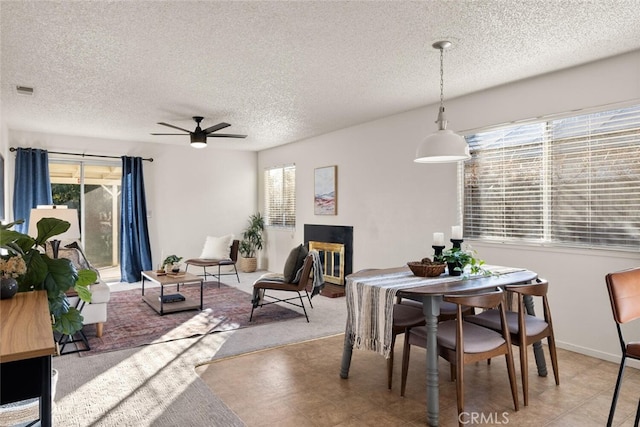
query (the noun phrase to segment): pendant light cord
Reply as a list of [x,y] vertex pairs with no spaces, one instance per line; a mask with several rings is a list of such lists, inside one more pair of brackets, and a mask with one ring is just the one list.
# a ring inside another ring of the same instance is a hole
[[443,74],[444,76],[443,65],[444,49],[440,47],[440,101],[440,110],[444,112],[444,81]]

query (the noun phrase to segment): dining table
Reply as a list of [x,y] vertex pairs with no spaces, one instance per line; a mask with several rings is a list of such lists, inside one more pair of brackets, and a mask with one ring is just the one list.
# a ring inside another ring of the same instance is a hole
[[[429,426],[439,426],[439,386],[437,334],[440,305],[444,295],[477,292],[512,285],[530,283],[539,277],[535,272],[522,268],[495,266],[485,266],[485,274],[464,274],[460,276],[453,276],[445,273],[437,277],[416,277],[407,266],[403,267],[369,270],[355,273],[347,276],[345,285],[347,312],[344,344],[340,372],[340,377],[347,380],[354,348],[375,351],[388,359],[391,350],[393,307],[397,297],[407,298],[422,301],[427,333],[426,364],[426,404],[427,422]],[[538,366],[539,375],[546,376],[546,368],[540,342],[534,349],[536,362]],[[525,303],[529,314],[533,314],[533,304],[531,300]]]

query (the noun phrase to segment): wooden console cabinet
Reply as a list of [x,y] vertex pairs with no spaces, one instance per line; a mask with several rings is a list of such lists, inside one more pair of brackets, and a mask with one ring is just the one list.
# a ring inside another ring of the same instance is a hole
[[4,404],[36,397],[40,397],[40,421],[42,427],[50,427],[52,423],[51,378],[52,373],[51,358],[56,353],[46,291],[20,292],[10,299],[0,300],[0,403]]

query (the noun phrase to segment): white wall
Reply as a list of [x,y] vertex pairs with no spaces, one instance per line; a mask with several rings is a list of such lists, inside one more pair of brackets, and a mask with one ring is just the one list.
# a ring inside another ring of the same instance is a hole
[[[259,169],[289,163],[296,163],[297,229],[291,233],[269,228],[266,254],[271,270],[280,271],[290,249],[303,240],[303,224],[349,225],[354,227],[354,271],[364,268],[397,266],[431,254],[432,232],[443,231],[449,236],[451,225],[458,224],[457,201],[459,188],[456,165],[421,165],[411,162],[421,138],[434,131],[437,105],[423,108],[261,152],[258,158]],[[493,245],[470,242],[488,264],[521,266],[535,271],[550,281],[550,297],[557,339],[561,346],[605,359],[618,360],[619,347],[604,282],[604,274],[640,264],[639,252],[610,252],[590,250],[560,250],[542,247]],[[631,101],[640,102],[640,50],[628,54],[447,101],[449,127],[460,132],[467,130],[545,115]],[[338,214],[334,216],[316,216],[313,212],[313,169],[329,165],[338,165]],[[258,205],[263,206],[263,194]],[[634,331],[640,335],[640,326]]]
[[[199,256],[207,235],[219,236],[231,233],[239,236],[246,223],[248,216],[256,211],[257,189],[257,153],[242,151],[220,150],[209,147],[202,150],[193,149],[187,143],[183,146],[143,143],[60,135],[8,130],[8,146],[40,148],[56,151],[119,156],[125,155],[153,158],[153,162],[143,162],[149,228],[154,266],[160,262],[161,255],[177,254],[186,258]],[[9,181],[9,200],[13,200],[13,174],[15,154],[11,153],[5,159]]]

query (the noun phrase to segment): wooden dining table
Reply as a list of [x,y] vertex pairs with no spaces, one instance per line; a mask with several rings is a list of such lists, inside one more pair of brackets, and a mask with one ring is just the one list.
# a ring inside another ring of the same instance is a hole
[[[388,357],[391,332],[389,325],[383,323],[392,321],[392,311],[396,296],[404,297],[422,301],[427,331],[426,366],[426,401],[427,422],[429,426],[439,426],[439,382],[437,340],[438,318],[443,295],[476,292],[511,285],[529,283],[539,277],[536,273],[525,269],[494,266],[487,266],[487,270],[492,271],[491,275],[477,275],[449,276],[445,274],[435,278],[416,277],[407,267],[371,270],[355,273],[348,276],[346,281],[347,317],[343,352],[340,373],[341,378],[347,379],[354,347],[376,351]],[[544,363],[544,357],[536,356],[536,363]],[[537,351],[541,353],[541,347]]]

